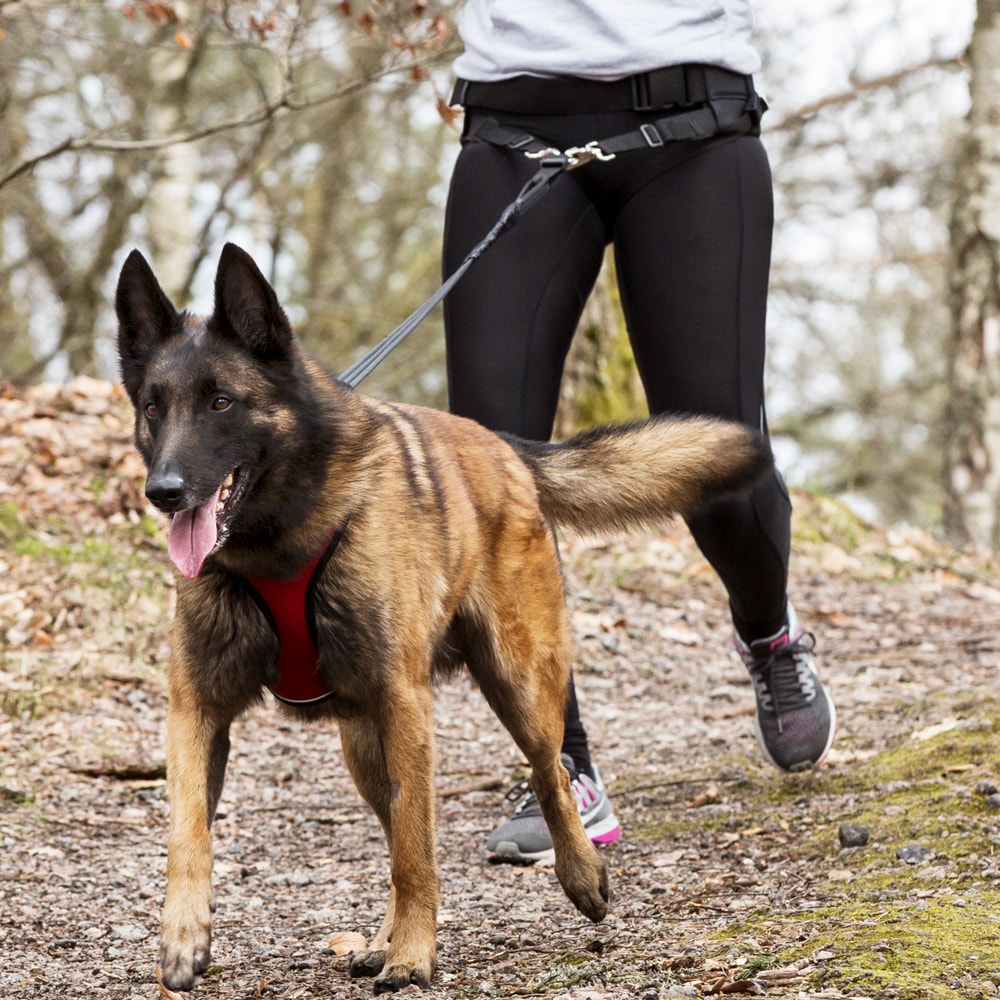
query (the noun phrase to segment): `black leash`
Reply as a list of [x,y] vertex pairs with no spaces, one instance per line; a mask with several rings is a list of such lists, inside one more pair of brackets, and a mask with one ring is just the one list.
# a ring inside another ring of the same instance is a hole
[[342,373],[339,379],[353,389],[382,362],[390,352],[409,335],[448,293],[470,267],[504,232],[513,227],[526,210],[539,199],[563,173],[597,157],[599,151],[591,146],[564,151],[548,150],[541,160],[540,168],[529,180],[512,203],[505,208],[499,220],[485,237],[473,248],[460,265],[435,293],[366,354]]

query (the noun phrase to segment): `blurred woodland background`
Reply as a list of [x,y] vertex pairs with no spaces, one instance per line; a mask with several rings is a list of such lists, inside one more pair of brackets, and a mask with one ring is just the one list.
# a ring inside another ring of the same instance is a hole
[[[460,4],[439,0],[397,2],[225,0],[164,3],[112,0],[0,0],[0,379],[16,384],[88,375],[116,379],[112,299],[118,268],[133,245],[144,249],[174,302],[208,311],[217,252],[227,239],[247,248],[270,276],[305,344],[336,371],[343,370],[422,302],[440,283],[440,236],[449,167],[457,151],[461,122],[447,105]],[[946,5],[920,0],[757,0],[757,40],[765,64],[757,85],[770,104],[763,131],[774,169],[777,215],[770,304],[769,415],[780,462],[792,484],[844,496],[878,524],[907,522],[940,530],[956,543],[995,549],[1000,531],[1000,0],[960,0]],[[610,274],[605,273],[588,307],[567,368],[560,434],[590,422],[633,416],[643,409]],[[447,406],[439,310],[363,384],[364,391],[395,399]]]

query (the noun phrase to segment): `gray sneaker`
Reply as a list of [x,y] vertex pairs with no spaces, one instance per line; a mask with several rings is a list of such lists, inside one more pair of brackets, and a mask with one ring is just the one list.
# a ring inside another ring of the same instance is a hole
[[801,630],[793,608],[789,605],[789,623],[776,635],[747,644],[736,634],[734,638],[737,650],[750,673],[757,701],[755,732],[758,744],[766,759],[777,768],[791,772],[808,770],[823,760],[832,746],[836,727],[836,711],[832,700],[817,675],[812,656],[815,641],[812,635]]
[[[554,859],[553,845],[537,799],[528,782],[524,781],[515,786],[507,796],[509,800],[520,799],[512,817],[500,825],[489,837],[487,847],[494,860],[526,863]],[[594,844],[609,844],[619,839],[622,832],[595,765],[595,778],[577,773],[573,760],[566,753],[560,758],[570,775],[572,789],[585,830]]]

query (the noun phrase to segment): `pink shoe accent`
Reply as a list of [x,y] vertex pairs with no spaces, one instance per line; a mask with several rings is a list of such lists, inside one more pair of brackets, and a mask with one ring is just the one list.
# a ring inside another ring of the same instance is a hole
[[615,826],[613,829],[605,833],[598,834],[590,838],[592,843],[604,845],[613,843],[621,838],[622,831],[620,826]]

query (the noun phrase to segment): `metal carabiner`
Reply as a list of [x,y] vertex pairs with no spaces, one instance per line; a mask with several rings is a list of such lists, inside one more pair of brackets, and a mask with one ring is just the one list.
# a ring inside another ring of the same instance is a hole
[[527,158],[534,159],[543,159],[549,157],[560,157],[564,155],[562,152],[554,147],[549,147],[533,152],[527,150],[524,154]]
[[606,162],[615,158],[615,153],[608,153],[601,149],[596,140],[592,140],[582,147],[572,147],[566,150],[564,154],[569,160],[568,169],[573,169],[595,159],[602,162]]
[[566,159],[566,170],[571,170],[590,162],[595,159],[604,162],[614,159],[615,153],[608,153],[602,150],[595,139],[582,146],[572,147],[562,152],[552,146],[536,152],[526,152],[525,156],[532,159],[542,159],[550,157],[560,157]]

